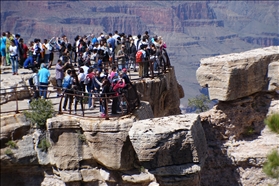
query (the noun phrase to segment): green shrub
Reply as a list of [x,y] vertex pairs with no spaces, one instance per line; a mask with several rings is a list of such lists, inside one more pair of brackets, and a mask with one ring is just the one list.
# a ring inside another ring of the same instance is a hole
[[279,176],[279,155],[277,150],[273,150],[267,157],[267,161],[264,165],[263,168],[263,172],[268,176],[273,178],[277,178],[278,180]]
[[78,137],[81,142],[86,142],[86,136],[79,131],[77,130],[75,131],[78,133]]
[[208,105],[210,102],[209,97],[203,94],[199,94],[201,95],[198,95],[194,98],[192,98],[188,99],[188,106],[195,108],[197,113],[203,112],[209,110],[209,106]]
[[44,139],[41,139],[39,144],[38,145],[38,149],[39,147],[42,151],[47,152],[47,151],[50,146],[50,144],[46,138],[42,138]]
[[271,130],[272,131],[278,134],[279,134],[279,114],[272,114],[272,115],[265,119],[265,123]]
[[252,136],[255,132],[255,131],[254,127],[250,126],[248,126],[244,128],[244,130],[243,134],[245,137]]
[[11,156],[13,155],[13,153],[9,147],[5,152],[6,155]]
[[7,141],[9,142],[5,143],[5,145],[13,149],[14,149],[18,148],[15,142],[13,141]]
[[33,100],[30,104],[31,111],[25,111],[24,114],[29,121],[33,124],[35,124],[40,127],[45,127],[45,126],[47,119],[53,117],[55,110],[54,110],[52,102],[49,100],[41,99],[37,99],[39,100]]

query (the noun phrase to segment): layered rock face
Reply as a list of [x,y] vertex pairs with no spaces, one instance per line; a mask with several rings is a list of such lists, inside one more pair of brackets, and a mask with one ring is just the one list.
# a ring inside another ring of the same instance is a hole
[[[135,116],[123,118],[116,120],[96,120],[63,116],[58,116],[48,120],[46,132],[36,129],[30,130],[29,134],[25,133],[17,142],[18,149],[12,149],[12,154],[6,156],[5,151],[8,148],[1,148],[1,183],[5,185],[17,185],[21,184],[30,185],[120,185],[200,185],[200,173],[206,157],[206,146],[205,136],[201,125],[199,116],[197,114],[181,115],[176,117],[149,119],[135,122]],[[37,146],[44,138],[51,144],[47,151],[43,151]]]
[[267,116],[273,113],[279,113],[278,75],[279,47],[269,47],[267,48],[259,49],[245,52],[219,56],[214,58],[201,59],[201,67],[197,70],[197,78],[201,85],[208,87],[210,99],[219,99],[218,104],[208,111],[201,114],[203,128],[206,132],[206,136],[208,144],[208,155],[202,174],[202,185],[279,185],[278,180],[267,178],[262,171],[262,167],[268,153],[273,149],[279,150],[279,136],[270,132],[268,128],[265,127],[264,120]]
[[229,101],[248,96],[261,91],[273,91],[279,88],[278,82],[279,70],[278,62],[279,60],[279,47],[275,46],[261,49],[257,49],[245,52],[219,56],[215,57],[207,58],[201,60],[201,65],[197,71],[197,79],[201,86],[208,87],[210,99],[216,99],[222,101]]

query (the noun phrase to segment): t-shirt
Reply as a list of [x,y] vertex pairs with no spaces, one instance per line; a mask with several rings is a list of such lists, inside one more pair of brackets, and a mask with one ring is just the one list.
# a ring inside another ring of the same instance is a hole
[[17,46],[16,45],[14,46],[10,45],[12,46],[9,46],[10,57],[11,56],[16,56],[17,54]]
[[48,83],[48,80],[50,76],[49,70],[45,68],[41,68],[43,69],[40,69],[38,73],[39,81],[41,83]]
[[56,79],[63,79],[64,77],[64,72],[62,66],[61,66],[57,63],[55,68],[56,70]]

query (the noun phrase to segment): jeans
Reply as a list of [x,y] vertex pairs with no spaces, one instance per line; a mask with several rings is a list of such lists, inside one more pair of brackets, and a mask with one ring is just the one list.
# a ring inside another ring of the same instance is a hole
[[39,85],[40,89],[39,87],[40,91],[40,95],[42,98],[42,96],[46,99],[47,99],[47,95],[48,83],[44,83],[40,82],[40,87]]
[[11,56],[10,58],[12,66],[12,71],[13,73],[17,73],[18,71],[18,63],[17,56]]

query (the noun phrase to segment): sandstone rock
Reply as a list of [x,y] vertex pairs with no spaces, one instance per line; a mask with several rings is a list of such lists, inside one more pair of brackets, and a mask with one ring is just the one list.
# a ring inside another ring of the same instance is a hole
[[18,148],[14,150],[14,156],[17,160],[17,163],[20,164],[28,164],[26,165],[34,164],[38,164],[38,161],[37,154],[34,148],[33,138],[32,135],[25,135],[22,140],[20,140],[17,144]]
[[30,129],[30,123],[28,122],[23,114],[14,114],[16,115],[11,115],[1,116],[1,125],[0,137],[1,145],[3,145],[10,140],[17,140],[22,138]]
[[270,91],[279,90],[279,63],[278,61],[276,62],[271,62],[268,67],[268,77],[270,80],[269,79],[268,90]]
[[145,168],[152,169],[168,166],[180,164],[195,163],[202,165],[204,163],[206,156],[206,143],[204,133],[202,128],[200,122],[199,116],[195,114],[191,114],[187,115],[180,115],[173,117],[149,119],[150,120],[142,120],[135,123],[133,125],[129,132],[129,136],[135,150],[138,156],[139,161],[143,164]]
[[140,108],[135,110],[133,113],[134,116],[135,114],[135,117],[139,120],[154,118],[153,112],[151,106],[148,102],[144,101],[141,101]]
[[45,176],[45,177],[42,183],[41,182],[41,186],[51,186],[49,185],[54,186],[66,186],[66,184],[61,180],[54,176],[49,175]]
[[141,96],[141,101],[145,101],[149,103],[153,111],[153,113],[155,117],[159,117],[171,115],[176,115],[181,113],[179,106],[180,104],[180,98],[184,95],[183,90],[176,80],[175,72],[173,68],[169,68],[167,73],[153,79],[146,78],[142,80],[134,82],[137,89]]
[[141,174],[127,175],[122,175],[122,179],[124,183],[132,183],[136,184],[143,183],[141,184],[145,183],[149,183],[153,181],[155,181],[155,179],[154,175],[153,175],[149,173],[139,173]]
[[83,169],[80,171],[84,182],[90,182],[94,181],[103,180],[103,177],[101,175],[99,170],[95,168],[91,169]]
[[279,113],[279,100],[272,100],[270,104],[269,110],[268,111],[267,116],[277,113]]
[[[214,128],[218,128],[218,130],[213,130],[214,137],[220,139],[234,139],[238,140],[251,135],[255,134],[259,134],[264,127],[264,120],[267,114],[270,107],[271,102],[275,95],[272,93],[268,94],[262,93],[258,93],[251,96],[246,97],[228,102],[220,102],[210,110],[206,112],[200,114],[201,120],[206,122]],[[275,105],[275,110],[279,110]],[[248,133],[251,132],[251,134]]]
[[135,153],[128,137],[128,132],[131,127],[133,120],[128,119],[127,121],[123,120],[116,121],[112,121],[104,120],[100,123],[92,123],[93,128],[92,132],[86,132],[84,133],[88,142],[91,152],[93,156],[96,161],[110,169],[117,170],[115,169],[121,170],[125,170],[129,169],[133,167],[133,163],[135,159]]
[[200,85],[204,87],[208,87],[209,92],[209,96],[211,100],[216,99],[223,101],[228,101],[233,100],[247,96],[251,95],[258,92],[267,90],[268,84],[267,72],[269,63],[279,60],[279,46],[273,46],[265,48],[256,49],[244,52],[225,55],[221,55],[216,57],[205,58],[201,60],[200,66],[196,72],[196,76],[198,81]]
[[68,182],[72,182],[81,181],[82,179],[81,173],[79,171],[69,170],[70,171],[62,170],[64,171],[59,171],[60,176],[62,181],[66,183]]

